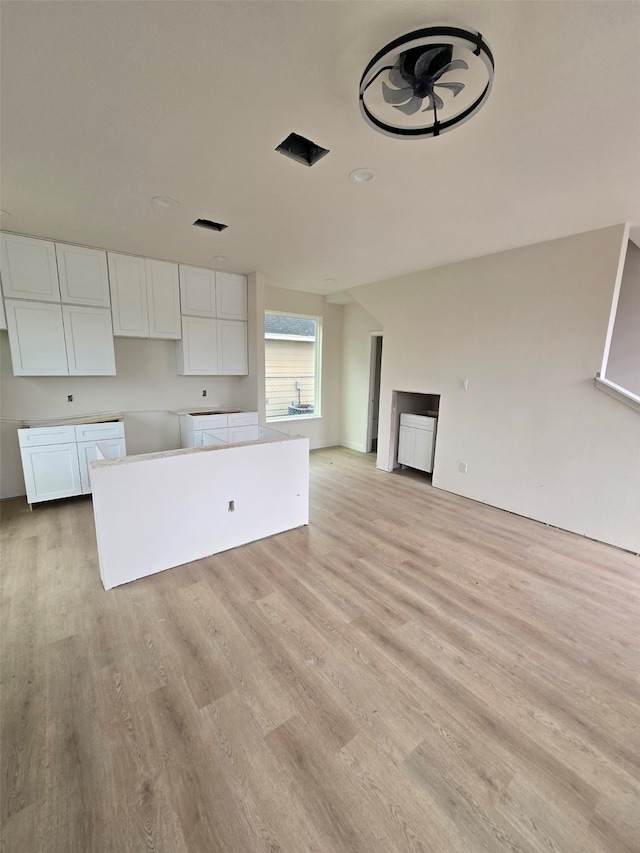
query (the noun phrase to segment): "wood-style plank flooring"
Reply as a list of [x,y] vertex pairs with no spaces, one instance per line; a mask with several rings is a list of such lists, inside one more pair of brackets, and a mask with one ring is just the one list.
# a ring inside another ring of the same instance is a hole
[[2,569],[2,840],[5,853],[252,853],[256,851],[480,853],[559,851],[566,853],[637,853],[640,849],[640,560],[636,556],[434,489],[420,477],[376,471],[373,458],[339,448],[312,453],[311,525],[104,593],[99,579],[90,499],[78,499],[39,506],[30,514],[23,500],[4,503]]

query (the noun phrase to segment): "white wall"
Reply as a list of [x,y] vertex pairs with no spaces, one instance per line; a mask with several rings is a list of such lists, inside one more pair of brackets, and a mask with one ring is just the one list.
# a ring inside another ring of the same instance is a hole
[[[24,419],[65,417],[116,410],[124,412],[127,452],[132,454],[179,448],[179,418],[169,412],[180,408],[207,406],[215,407],[240,406],[251,408],[257,404],[249,399],[254,392],[247,377],[200,377],[178,376],[176,372],[176,345],[174,341],[115,338],[116,377],[14,377],[12,373],[7,332],[0,332],[0,342],[2,415],[0,435],[1,498],[25,494],[16,430]],[[73,394],[73,402],[67,403],[67,394]],[[207,398],[202,397],[202,389],[207,389]]]
[[[383,325],[384,333],[378,466],[390,470],[391,395],[393,390],[441,394],[433,485],[634,551],[640,551],[640,421],[637,412],[595,389],[594,377],[600,366],[624,227],[616,226],[356,288],[349,293]],[[469,378],[469,391],[459,391],[459,379]],[[459,461],[468,461],[469,474],[459,473]]]
[[625,261],[606,371],[606,378],[640,397],[640,248],[631,241],[628,242]]
[[372,331],[381,331],[382,325],[358,304],[348,304],[344,306],[343,321],[342,411],[341,444],[346,447],[364,452],[368,449],[366,444],[369,409],[369,398]]
[[[274,428],[286,433],[303,435],[309,438],[311,448],[332,446],[340,444],[341,415],[342,354],[342,337],[343,305],[328,303],[323,296],[267,286],[265,297],[265,309],[314,316],[322,317],[322,380],[321,417],[305,418],[296,417],[273,422]],[[263,386],[264,384],[264,364],[263,366]]]

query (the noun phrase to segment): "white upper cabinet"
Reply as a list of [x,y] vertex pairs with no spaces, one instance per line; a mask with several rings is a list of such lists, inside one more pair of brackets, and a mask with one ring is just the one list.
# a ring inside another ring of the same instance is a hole
[[108,252],[108,259],[111,293],[114,335],[145,338],[179,339],[181,334],[178,265],[173,263]]
[[217,271],[216,276],[216,299],[217,317],[223,319],[247,321],[247,281],[246,276],[237,274]]
[[227,375],[247,375],[248,371],[247,346],[247,322],[228,320],[217,320],[218,374]]
[[177,345],[178,375],[213,375],[218,374],[217,320],[213,318],[182,316],[182,338]]
[[138,257],[108,252],[108,264],[110,281],[113,322],[113,332],[115,336],[149,337],[149,326],[148,315],[145,259]]
[[148,313],[149,338],[180,339],[181,335],[180,294],[178,268],[177,264],[163,261],[147,259],[146,264],[147,297]]
[[216,275],[215,271],[203,268],[180,265],[180,292],[182,311],[183,315],[206,317],[216,317]]
[[47,302],[60,302],[60,293],[54,243],[46,240],[3,233],[0,242],[0,266],[5,298],[31,299]]
[[69,375],[116,375],[111,313],[108,309],[83,306],[62,305],[62,310]]
[[16,376],[95,375],[115,375],[115,365],[110,313],[108,309],[95,308],[16,300],[6,300],[7,319],[13,372]]
[[67,303],[97,307],[110,307],[109,280],[107,266],[107,255],[105,251],[77,246],[57,243],[55,246],[59,278],[61,299],[63,303]]
[[67,357],[61,305],[44,302],[36,302],[6,299],[5,303],[13,373],[17,376],[37,376],[68,375]]

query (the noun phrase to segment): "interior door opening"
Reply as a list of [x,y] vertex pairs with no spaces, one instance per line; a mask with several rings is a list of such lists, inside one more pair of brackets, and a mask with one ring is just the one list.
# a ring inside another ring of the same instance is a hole
[[369,407],[366,452],[377,453],[380,395],[382,352],[383,339],[381,333],[373,333],[371,337],[371,351],[369,385]]

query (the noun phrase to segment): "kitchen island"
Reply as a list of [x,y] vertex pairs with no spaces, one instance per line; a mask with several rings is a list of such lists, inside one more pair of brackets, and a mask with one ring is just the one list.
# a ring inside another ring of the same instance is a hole
[[152,453],[91,462],[93,504],[101,578],[106,589],[300,526],[308,524],[309,460],[309,441],[306,437],[284,435],[260,426],[258,440]]

